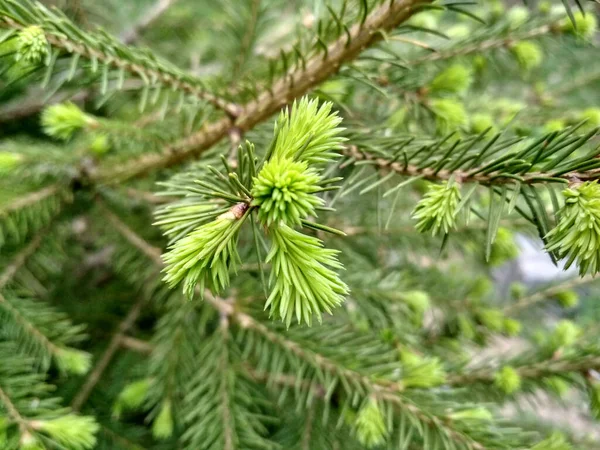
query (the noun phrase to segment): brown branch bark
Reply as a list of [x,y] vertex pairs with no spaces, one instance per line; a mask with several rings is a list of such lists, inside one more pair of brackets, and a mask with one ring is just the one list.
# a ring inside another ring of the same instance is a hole
[[336,73],[343,64],[357,58],[360,53],[383,39],[384,33],[396,27],[412,15],[419,5],[430,2],[430,0],[397,0],[392,2],[386,2],[371,13],[362,25],[356,24],[350,29],[350,40],[344,35],[329,45],[325,53],[319,53],[307,61],[305,67],[295,67],[274,83],[271,89],[263,91],[256,99],[242,106],[235,120],[226,117],[206,125],[198,132],[171,145],[160,154],[151,154],[145,155],[118,168],[104,168],[91,177],[94,183],[114,183],[140,176],[150,171],[173,166],[198,156],[227,136],[231,128],[237,128],[244,133],[267,119],[287,104],[307,93],[320,83]]
[[19,252],[8,266],[4,270],[0,275],[0,290],[6,286],[8,282],[10,282],[19,269],[24,265],[27,260],[39,247],[42,241],[42,233],[39,233],[32,239],[28,245]]
[[52,185],[38,191],[30,193],[20,197],[8,204],[0,207],[0,217],[5,214],[15,211],[41,201],[55,194],[59,191],[59,185]]

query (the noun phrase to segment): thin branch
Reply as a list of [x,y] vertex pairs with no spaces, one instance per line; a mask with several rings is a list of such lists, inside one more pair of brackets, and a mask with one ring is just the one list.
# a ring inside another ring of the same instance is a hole
[[141,311],[146,299],[142,297],[132,306],[124,320],[120,323],[107,348],[93,370],[89,375],[77,394],[76,394],[71,403],[71,408],[75,411],[79,411],[86,401],[117,351],[121,346],[121,342],[126,333],[133,325],[137,319]]
[[523,309],[528,308],[555,296],[563,291],[571,289],[581,285],[584,285],[599,280],[590,274],[583,277],[571,279],[549,287],[529,295],[523,297],[513,304],[505,307],[503,311],[505,315],[509,315],[514,314]]
[[14,211],[19,210],[23,208],[39,202],[55,194],[59,191],[60,186],[58,184],[52,185],[35,192],[27,194],[18,198],[10,203],[6,205],[0,207],[0,217]]
[[[396,173],[403,176],[418,177],[432,181],[446,181],[453,177],[458,181],[465,183],[477,183],[483,185],[515,184],[515,179],[508,176],[504,177],[496,171],[484,174],[477,172],[478,167],[467,170],[448,170],[444,169],[440,170],[430,167],[420,167],[410,164],[406,164],[396,161],[392,161],[360,150],[355,146],[347,146],[344,151],[345,155],[357,161],[369,161],[379,170]],[[520,175],[519,181],[524,184],[529,184],[545,182],[540,180],[540,178],[552,178],[558,180],[564,180],[566,184],[574,179],[582,181],[594,180],[600,178],[600,169],[591,169],[584,172],[570,172],[559,175],[541,172],[531,172]]]
[[0,385],[0,401],[5,407],[8,414],[11,418],[18,426],[20,432],[22,436],[29,432],[30,428],[27,419],[23,418],[15,406],[6,392],[5,392]]
[[268,89],[259,94],[256,99],[242,106],[235,121],[225,118],[205,125],[200,131],[185,138],[168,147],[160,154],[151,154],[145,155],[118,168],[105,168],[91,177],[91,182],[104,183],[113,183],[140,176],[150,171],[179,164],[191,158],[197,157],[229,134],[229,130],[234,127],[246,132],[269,118],[282,107],[310,91],[316,86],[336,73],[342,65],[357,58],[363,51],[382,40],[386,32],[396,27],[417,11],[417,6],[428,3],[430,0],[400,0],[392,2],[386,2],[371,13],[363,24],[356,23],[350,30],[350,39],[343,35],[328,46],[326,52],[317,54],[306,62],[305,67],[294,67],[278,80]]
[[50,354],[55,355],[60,354],[61,348],[53,342],[28,319],[12,304],[0,293],[0,303],[24,329],[28,331],[43,347],[45,347]]
[[12,261],[4,270],[0,275],[0,290],[4,288],[9,283],[20,268],[24,265],[27,260],[39,247],[42,241],[42,235],[48,231],[44,230],[44,232],[38,234],[31,240],[29,244],[22,249],[14,258]]
[[[188,81],[175,73],[157,68],[151,68],[120,58],[114,53],[108,54],[79,42],[71,40],[66,35],[45,30],[46,38],[51,45],[68,53],[80,55],[86,58],[93,59],[108,66],[126,71],[135,76],[157,81],[168,87],[185,92],[209,103],[215,107],[226,112],[231,117],[237,117],[240,110],[239,106],[208,92],[199,86],[200,81],[196,82]],[[0,22],[13,29],[22,29],[26,27],[7,16],[0,16]]]
[[122,347],[135,352],[148,355],[151,354],[154,349],[152,345],[149,342],[142,340],[129,336],[123,336],[120,342],[120,344]]
[[[591,355],[576,360],[562,359],[552,359],[527,365],[516,366],[514,368],[521,378],[535,380],[555,375],[563,375],[567,373],[585,373],[590,370],[600,370],[600,356],[596,355]],[[474,369],[465,374],[461,374],[449,376],[447,380],[448,384],[453,386],[468,385],[475,383],[494,383],[497,368],[487,369]]]
[[455,48],[449,50],[432,53],[408,62],[407,65],[411,67],[430,62],[449,59],[458,56],[463,56],[469,54],[483,52],[492,49],[505,47],[516,41],[520,41],[530,39],[548,34],[554,30],[553,24],[547,24],[526,32],[520,33],[515,33],[509,37],[494,38],[470,45],[463,46],[459,45]]
[[161,257],[161,250],[149,244],[139,236],[118,218],[101,200],[97,200],[98,203],[102,208],[109,221],[125,239],[137,248],[156,264],[161,265],[163,264]]
[[165,13],[177,0],[158,0],[143,16],[139,22],[135,23],[132,27],[124,31],[120,36],[120,40],[125,44],[132,44],[138,40],[141,34]]

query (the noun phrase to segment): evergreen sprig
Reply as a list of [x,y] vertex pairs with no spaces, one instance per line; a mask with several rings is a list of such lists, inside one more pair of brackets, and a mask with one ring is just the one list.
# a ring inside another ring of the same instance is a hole
[[270,282],[272,289],[264,308],[270,308],[271,315],[278,315],[288,327],[295,316],[298,323],[303,322],[311,326],[314,316],[320,323],[322,312],[330,313],[343,302],[344,297],[348,292],[348,287],[343,283],[332,269],[339,269],[343,267],[336,258],[337,251],[323,248],[323,244],[316,238],[302,234],[285,225],[281,225],[273,229],[273,245],[265,261],[272,263]]
[[597,182],[585,182],[564,190],[565,205],[559,212],[559,221],[556,227],[547,234],[547,250],[555,252],[559,258],[566,258],[565,268],[569,267],[576,261],[581,277],[587,273],[596,274],[600,269],[600,187]]
[[231,211],[223,214],[210,223],[201,226],[172,245],[163,258],[167,266],[165,280],[172,288],[183,281],[185,294],[189,297],[193,297],[196,285],[200,284],[200,292],[207,288],[215,292],[220,292],[228,286],[230,281],[229,270],[234,270],[240,261],[237,249],[237,238],[239,230],[248,215],[248,208],[246,204],[240,204],[233,207]]

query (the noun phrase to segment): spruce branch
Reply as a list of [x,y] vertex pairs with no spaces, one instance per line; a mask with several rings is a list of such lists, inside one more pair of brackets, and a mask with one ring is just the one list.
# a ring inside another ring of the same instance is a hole
[[122,338],[133,325],[139,316],[145,303],[145,299],[141,297],[131,308],[123,320],[118,326],[109,343],[106,349],[71,402],[71,407],[73,411],[79,411],[85,403],[96,385],[100,380],[104,372],[107,368],[116,353],[120,347]]
[[[520,364],[512,362],[510,365],[523,380],[538,381],[544,378],[554,376],[565,376],[571,374],[584,374],[591,370],[600,370],[600,355],[592,353],[573,357],[566,356],[530,363],[525,360]],[[485,369],[475,368],[464,374],[448,375],[447,381],[449,385],[456,386],[469,386],[475,383],[481,383],[490,384],[495,382],[497,372],[497,368],[489,369]]]
[[5,205],[0,206],[0,217],[7,215],[12,212],[18,211],[40,202],[59,193],[61,186],[58,184],[45,187],[38,191],[26,194]]
[[23,417],[21,415],[9,396],[3,389],[3,386],[0,385],[0,403],[2,403],[7,412],[10,417],[18,426],[21,436],[25,436],[31,432],[31,429],[27,420]]
[[549,299],[553,299],[559,294],[563,292],[568,291],[579,286],[588,284],[598,280],[592,275],[587,275],[583,277],[566,280],[564,281],[520,298],[517,302],[506,306],[503,310],[505,315],[512,315],[517,314],[521,311],[536,305]]
[[[212,295],[209,291],[204,291],[204,299],[214,307],[220,313],[221,317],[233,321],[243,329],[252,331],[257,333],[267,340],[309,364],[318,367],[325,372],[351,380],[354,387],[359,389],[365,394],[370,393],[382,401],[388,402],[401,410],[415,416],[421,422],[427,426],[441,431],[450,439],[469,448],[476,450],[485,450],[487,447],[473,439],[462,431],[453,428],[451,422],[420,409],[417,405],[401,396],[404,387],[398,383],[381,379],[374,379],[352,369],[341,366],[336,362],[323,355],[302,347],[301,345],[258,321],[250,315],[238,309],[231,303]],[[159,250],[144,242],[142,238],[133,238],[137,235],[131,230],[125,236],[129,241],[143,252],[161,268],[163,262],[154,258]]]
[[418,10],[418,6],[429,2],[418,0],[395,0],[383,4],[371,12],[362,23],[355,24],[349,31],[349,35],[343,35],[328,46],[325,54],[319,53],[307,61],[304,67],[293,68],[266,90],[258,95],[256,99],[242,106],[239,113],[233,123],[228,117],[205,125],[200,131],[185,138],[168,147],[159,155],[145,155],[118,168],[102,168],[91,180],[98,183],[113,183],[140,176],[150,171],[176,165],[198,156],[228,135],[230,129],[234,127],[245,133],[269,118],[274,113],[282,107],[305,94],[337,72],[342,65],[355,59],[366,49],[381,41],[386,32],[395,28]]
[[482,185],[491,186],[507,184],[514,184],[516,180],[523,184],[550,183],[561,183],[566,184],[576,179],[583,181],[600,179],[600,169],[594,168],[583,171],[567,171],[563,173],[536,171],[515,175],[509,172],[504,176],[500,166],[497,171],[488,171],[481,173],[488,165],[484,165],[467,170],[459,169],[440,169],[430,166],[421,166],[403,163],[395,160],[396,158],[386,158],[361,150],[355,146],[349,146],[344,149],[343,153],[354,161],[363,161],[368,162],[385,173],[393,172],[399,175],[411,177],[417,177],[432,181],[447,181],[452,178],[463,183],[476,183]]
[[[129,73],[134,76],[140,78],[146,83],[159,83],[174,90],[179,91],[205,101],[225,112],[232,117],[237,117],[240,111],[238,106],[209,92],[204,88],[201,80],[185,73],[165,62],[158,60],[154,57],[150,58],[142,51],[134,50],[119,43],[105,34],[81,32],[64,16],[55,11],[51,11],[42,5],[28,0],[20,0],[22,4],[13,0],[1,0],[0,5],[0,24],[6,28],[18,30],[26,30],[32,26],[36,26],[43,30],[46,39],[51,46],[66,53],[86,58],[93,61],[95,65],[102,63],[108,67]],[[29,9],[29,14],[23,14],[23,8]]]
[[560,22],[555,20],[549,24],[543,25],[527,31],[518,31],[505,36],[495,37],[470,44],[464,45],[460,42],[454,44],[453,48],[437,51],[415,59],[411,60],[405,64],[409,67],[416,67],[423,64],[438,61],[452,59],[458,57],[476,53],[483,53],[489,50],[507,47],[516,42],[524,41],[546,35],[556,31],[556,24]]
[[18,253],[15,256],[11,262],[0,274],[0,291],[10,282],[21,267],[26,263],[28,259],[39,247],[42,242],[42,237],[48,230],[44,230],[33,237],[29,243]]

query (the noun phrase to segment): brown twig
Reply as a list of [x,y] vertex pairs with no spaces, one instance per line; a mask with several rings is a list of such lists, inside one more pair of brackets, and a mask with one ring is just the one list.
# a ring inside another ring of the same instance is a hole
[[[529,365],[518,366],[514,368],[521,378],[534,380],[555,375],[570,373],[583,373],[592,370],[596,370],[600,369],[600,356],[594,355],[589,357],[584,357],[575,361],[555,359],[546,360]],[[452,375],[447,378],[447,384],[455,386],[462,385],[470,385],[474,383],[494,383],[497,369],[491,369],[487,368],[482,370],[475,369],[470,371],[469,373]]]
[[41,201],[57,193],[60,187],[56,184],[44,188],[38,191],[27,194],[18,198],[10,203],[0,207],[0,216],[20,209],[36,203]]
[[133,326],[139,315],[145,302],[146,298],[140,298],[132,307],[124,319],[119,325],[102,356],[74,398],[71,403],[71,408],[75,411],[79,411],[86,401],[117,351],[121,347],[121,342],[127,331]]
[[37,234],[30,242],[30,243],[17,254],[9,265],[4,270],[0,275],[0,290],[6,286],[31,255],[38,249],[42,241],[43,232]]
[[396,27],[411,16],[420,4],[429,3],[429,0],[397,0],[392,3],[386,2],[371,13],[362,24],[355,24],[350,30],[350,40],[345,34],[329,45],[325,53],[319,53],[307,60],[304,67],[295,67],[291,69],[268,89],[259,94],[256,99],[240,107],[239,113],[233,122],[229,117],[205,125],[200,131],[171,145],[160,154],[151,154],[145,155],[118,168],[104,168],[92,177],[92,182],[103,183],[113,183],[140,176],[150,171],[176,165],[198,156],[228,135],[230,128],[237,127],[242,132],[246,132],[267,119],[287,104],[308,92],[320,83],[336,73],[344,63],[354,60],[361,52],[379,42],[388,31]]
[[571,279],[546,288],[534,293],[523,297],[513,304],[505,307],[503,311],[505,315],[509,315],[514,314],[521,310],[537,304],[555,296],[561,292],[575,287],[593,282],[599,280],[591,275],[590,274],[584,277]]

